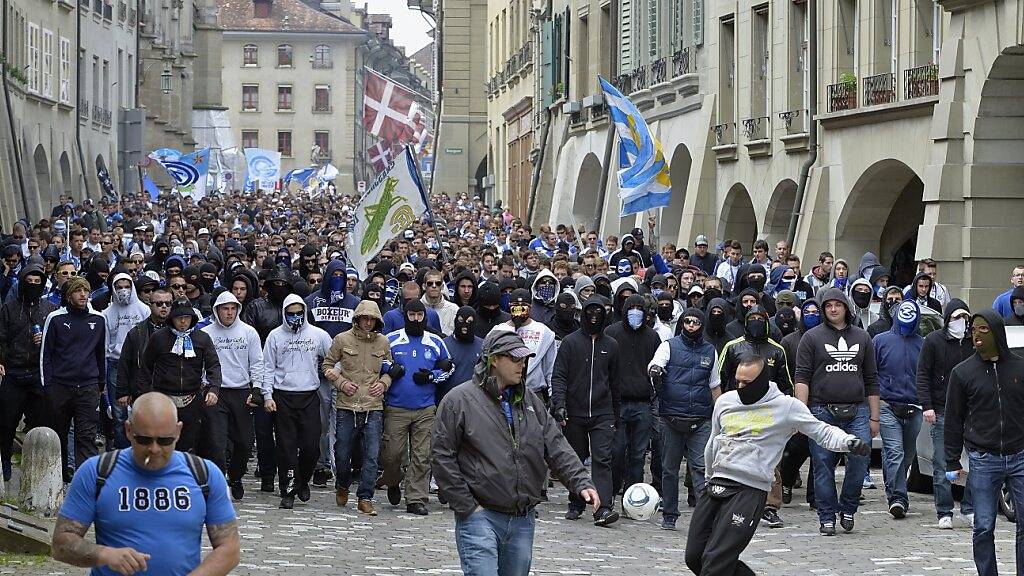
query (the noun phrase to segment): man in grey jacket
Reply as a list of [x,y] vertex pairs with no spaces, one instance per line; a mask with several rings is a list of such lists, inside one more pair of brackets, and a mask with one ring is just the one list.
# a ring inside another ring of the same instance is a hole
[[517,333],[505,331],[492,331],[483,342],[480,361],[475,366],[472,379],[451,390],[441,401],[434,424],[431,465],[441,495],[455,513],[455,531],[462,569],[467,576],[527,576],[530,570],[535,520],[534,510],[545,487],[548,468],[573,492],[592,505],[595,512],[600,508],[600,500],[588,473],[537,395],[525,386],[524,378],[526,359],[534,355]]
[[736,369],[735,380],[737,389],[721,395],[716,402],[711,420],[711,437],[705,449],[707,483],[691,519],[685,551],[685,563],[696,574],[753,574],[752,570],[738,559],[753,536],[762,516],[770,487],[787,442],[794,432],[801,432],[825,448],[837,452],[849,452],[863,456],[870,456],[870,445],[851,434],[817,419],[802,402],[781,392],[775,383],[769,381],[765,359],[750,351],[744,351]]

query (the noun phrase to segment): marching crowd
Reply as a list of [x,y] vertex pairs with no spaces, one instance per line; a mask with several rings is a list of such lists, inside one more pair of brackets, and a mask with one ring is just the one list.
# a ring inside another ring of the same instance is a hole
[[[853,261],[825,252],[807,266],[784,241],[749,245],[697,236],[691,248],[651,244],[657,219],[618,238],[564,225],[533,229],[509,211],[465,195],[432,197],[430,217],[399,234],[361,271],[347,266],[344,250],[357,201],[347,196],[245,196],[233,193],[184,204],[170,196],[77,202],[65,197],[39,223],[16,222],[0,248],[4,266],[0,281],[0,444],[5,482],[10,479],[13,438],[23,418],[27,427],[49,426],[63,439],[65,480],[99,451],[160,444],[204,457],[222,471],[233,500],[245,498],[243,475],[254,471],[263,492],[278,493],[282,509],[310,500],[310,486],[334,485],[337,507],[348,506],[354,484],[357,512],[375,516],[375,490],[412,514],[427,515],[431,490],[455,511],[462,564],[485,532],[507,524],[474,522],[477,510],[527,523],[532,542],[532,512],[556,478],[571,489],[565,519],[578,520],[590,504],[595,525],[606,526],[620,518],[615,502],[627,487],[647,479],[663,495],[662,529],[675,530],[682,490],[694,512],[686,562],[697,573],[728,564],[743,574],[738,557],[758,525],[783,526],[782,510],[802,482],[825,536],[852,531],[868,473],[871,438],[881,436],[884,486],[889,512],[896,521],[908,512],[907,478],[923,421],[931,426],[937,527],[952,529],[955,503],[950,483],[963,483],[961,452],[967,447],[971,472],[959,511],[972,526],[979,573],[993,574],[997,490],[1005,481],[1024,489],[1023,363],[1007,347],[1004,325],[1024,325],[1024,264],[1011,268],[1011,287],[986,310],[973,312],[939,282],[936,262],[922,259],[916,275],[894,275],[870,252]],[[155,391],[172,402],[181,429],[174,439],[132,435],[132,404]],[[745,509],[749,529],[716,539],[714,516]],[[845,477],[837,490],[835,469],[845,458]]]

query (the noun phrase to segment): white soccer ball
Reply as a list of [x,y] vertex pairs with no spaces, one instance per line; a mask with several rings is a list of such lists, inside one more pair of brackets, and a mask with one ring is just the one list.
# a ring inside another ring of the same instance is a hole
[[623,506],[623,510],[626,516],[634,520],[645,521],[651,518],[657,510],[658,505],[661,499],[660,495],[654,487],[645,483],[636,483],[629,487],[624,493],[622,501]]

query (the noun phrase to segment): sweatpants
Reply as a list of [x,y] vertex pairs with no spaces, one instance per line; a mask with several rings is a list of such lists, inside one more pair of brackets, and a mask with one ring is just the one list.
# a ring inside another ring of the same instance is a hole
[[44,419],[49,417],[50,413],[48,402],[41,384],[39,373],[16,373],[12,371],[6,374],[0,384],[0,458],[2,458],[3,480],[8,482],[11,477],[11,461],[16,430],[24,415],[27,430],[49,424]]
[[[61,439],[62,455],[66,476],[68,468],[73,462],[76,469],[90,457],[99,453],[95,442],[99,424],[99,386],[94,384],[77,387],[60,384],[45,386],[53,412],[53,428]],[[67,439],[71,431],[72,419],[74,423],[74,460],[70,458]],[[64,480],[69,482],[71,478],[65,476]]]
[[696,576],[738,575],[743,576],[756,574],[746,564],[739,560],[739,556],[749,543],[758,526],[764,510],[767,496],[765,491],[728,481],[711,480],[699,498],[689,526],[685,552],[685,563]]
[[[563,429],[563,434],[582,463],[590,456],[591,462],[591,475],[601,503],[601,509],[594,513],[595,518],[605,509],[611,509],[614,504],[611,463],[614,434],[614,416],[610,415],[588,417],[578,416],[570,416],[566,425]],[[569,493],[569,510],[584,511],[586,504],[579,494]]]
[[200,392],[194,395],[188,405],[177,409],[178,420],[182,425],[180,436],[175,449],[182,452],[194,452],[198,444],[206,411],[205,394]]
[[252,442],[252,409],[246,402],[251,390],[246,388],[221,388],[218,403],[206,409],[207,416],[204,422],[200,452],[202,456],[211,460],[226,474],[230,481],[241,481],[249,459]]
[[308,485],[319,457],[321,424],[320,417],[320,397],[317,390],[298,392],[283,391],[275,389],[272,396],[277,409],[274,415],[274,428],[277,440],[277,470],[282,493],[288,485],[288,471],[293,472],[296,488]]
[[407,505],[417,503],[426,504],[428,500],[431,434],[435,418],[435,407],[431,406],[417,410],[409,410],[386,405],[384,413],[384,430],[380,460],[382,469],[381,485],[389,486],[400,486],[403,480],[402,465],[409,448],[408,463],[404,479],[405,500]]

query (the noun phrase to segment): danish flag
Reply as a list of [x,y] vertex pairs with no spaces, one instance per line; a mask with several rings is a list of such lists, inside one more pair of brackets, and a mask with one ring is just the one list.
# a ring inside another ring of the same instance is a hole
[[412,127],[411,139],[417,153],[421,151],[426,143],[429,139],[428,120],[422,108],[418,103],[414,102],[410,108],[410,114],[406,122]]
[[363,120],[364,127],[373,135],[389,141],[400,142],[410,139],[416,130],[410,122],[410,113],[413,103],[413,93],[400,85],[366,67]]
[[385,140],[381,140],[367,150],[367,156],[374,168],[378,173],[383,171],[387,165],[393,158],[391,142]]

